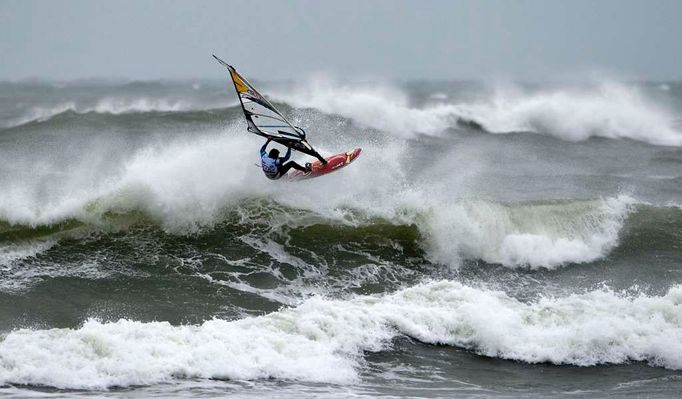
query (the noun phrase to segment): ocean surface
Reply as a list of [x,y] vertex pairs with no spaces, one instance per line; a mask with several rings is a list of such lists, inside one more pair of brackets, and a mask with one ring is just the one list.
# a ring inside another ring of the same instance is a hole
[[[263,139],[249,133],[231,83],[221,69],[212,81],[157,81],[0,82],[0,397],[445,397],[674,397],[682,386],[682,83],[646,83],[607,81],[530,84],[491,82],[347,82],[321,77],[292,82],[253,82],[296,124],[306,129],[310,143],[325,155],[362,147],[362,155],[350,166],[334,174],[301,182],[269,181],[256,166]],[[294,159],[304,163],[312,158],[294,153]]]

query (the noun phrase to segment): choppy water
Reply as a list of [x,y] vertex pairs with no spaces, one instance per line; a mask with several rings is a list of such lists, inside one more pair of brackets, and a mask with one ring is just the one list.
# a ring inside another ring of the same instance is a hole
[[462,396],[599,396],[668,397],[680,392],[682,361],[682,84],[497,85],[458,82],[346,83],[320,80],[262,85],[279,107],[308,132],[310,142],[324,154],[362,147],[364,153],[352,166],[330,176],[297,183],[271,182],[254,166],[262,140],[247,133],[230,81],[154,82],[0,83],[0,396],[210,396],[230,394],[238,397],[363,396],[427,397]]

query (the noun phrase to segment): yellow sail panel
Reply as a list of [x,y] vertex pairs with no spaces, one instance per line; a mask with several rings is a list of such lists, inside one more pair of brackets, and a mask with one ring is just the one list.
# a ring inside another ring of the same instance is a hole
[[235,85],[236,89],[240,94],[248,92],[248,87],[236,71],[232,69],[230,69],[230,73]]

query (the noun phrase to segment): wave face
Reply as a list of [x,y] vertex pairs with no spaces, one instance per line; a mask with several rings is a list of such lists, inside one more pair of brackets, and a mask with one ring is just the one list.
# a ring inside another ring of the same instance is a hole
[[[65,85],[0,83],[0,360],[0,390],[10,396],[65,389],[76,395],[110,395],[123,390],[145,396],[180,396],[188,390],[212,396],[219,389],[236,395],[333,396],[463,396],[532,394],[568,396],[587,385],[603,396],[647,392],[665,397],[676,391],[682,367],[682,280],[682,157],[679,128],[682,94],[680,84],[601,84],[498,87],[466,82],[410,82],[402,84],[336,83],[320,79],[307,82],[262,84],[272,101],[296,124],[305,127],[312,145],[326,155],[362,146],[362,156],[349,167],[323,178],[294,183],[268,181],[256,164],[262,139],[248,133],[231,87],[221,82],[70,83]],[[547,386],[528,388],[526,381],[542,379]]]

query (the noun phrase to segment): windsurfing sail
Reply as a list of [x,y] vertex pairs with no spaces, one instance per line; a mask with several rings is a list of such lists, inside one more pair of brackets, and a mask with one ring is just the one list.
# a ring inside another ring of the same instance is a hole
[[213,54],[216,60],[228,69],[238,96],[248,125],[247,130],[252,133],[260,135],[278,143],[296,150],[316,157],[321,160],[325,159],[313,149],[307,141],[305,132],[302,128],[295,126],[245,79],[236,69]]

